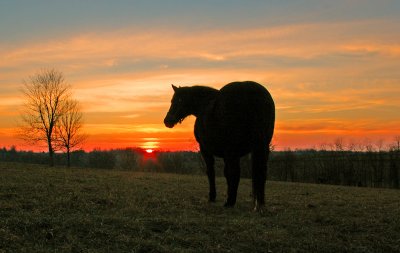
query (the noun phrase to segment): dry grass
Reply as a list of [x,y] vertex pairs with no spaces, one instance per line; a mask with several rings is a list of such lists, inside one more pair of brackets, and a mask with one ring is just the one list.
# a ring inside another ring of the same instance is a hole
[[0,252],[400,252],[400,190],[354,188],[337,186],[268,182],[266,196],[267,208],[263,214],[251,212],[250,180],[241,180],[237,207],[230,209],[222,208],[226,188],[224,178],[217,178],[218,203],[212,204],[207,203],[207,177],[169,174],[156,174],[115,171],[56,168],[22,164],[0,163]]

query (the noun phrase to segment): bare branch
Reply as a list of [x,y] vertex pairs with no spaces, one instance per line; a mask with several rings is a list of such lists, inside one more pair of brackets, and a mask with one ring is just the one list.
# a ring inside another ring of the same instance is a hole
[[86,135],[82,133],[83,122],[83,118],[78,101],[72,99],[68,99],[64,105],[64,113],[60,117],[55,129],[57,138],[57,145],[67,153],[67,159],[68,167],[70,164],[70,152],[72,151],[85,141],[87,137]]

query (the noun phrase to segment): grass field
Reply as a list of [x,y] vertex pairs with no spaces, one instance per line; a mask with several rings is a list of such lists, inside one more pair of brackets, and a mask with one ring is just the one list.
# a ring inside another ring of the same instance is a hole
[[141,173],[122,171],[52,168],[35,165],[0,163],[0,252],[400,252],[400,190],[359,188],[306,184],[267,182],[266,200],[267,206],[264,213],[253,213],[250,194],[251,181],[242,179],[239,187],[238,202],[235,208],[227,209],[222,207],[226,189],[224,178],[217,178],[217,204],[207,203],[208,184],[205,176]]

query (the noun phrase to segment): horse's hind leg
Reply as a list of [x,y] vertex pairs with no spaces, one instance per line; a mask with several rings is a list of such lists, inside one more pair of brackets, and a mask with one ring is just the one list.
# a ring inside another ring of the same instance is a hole
[[211,202],[215,202],[216,198],[216,191],[215,180],[214,157],[203,150],[201,150],[201,153],[204,160],[206,164],[207,169],[207,173],[209,184],[209,201]]
[[262,147],[262,146],[253,150],[252,155],[252,180],[253,188],[254,206],[254,210],[257,211],[262,209],[265,203],[265,185],[267,173],[267,164],[269,153],[268,147]]
[[228,196],[226,202],[224,206],[227,207],[232,207],[235,205],[237,196],[237,192],[240,179],[240,159],[239,157],[235,157],[233,158],[229,157],[224,159],[225,166],[224,169],[224,174],[226,178],[228,187]]

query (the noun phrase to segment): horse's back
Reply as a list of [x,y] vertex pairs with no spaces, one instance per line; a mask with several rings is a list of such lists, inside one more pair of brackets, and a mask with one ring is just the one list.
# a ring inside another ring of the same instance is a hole
[[[220,93],[225,94],[235,95],[238,94],[243,94],[255,96],[255,97],[264,95],[269,94],[266,88],[260,84],[252,81],[244,81],[240,82],[232,82],[224,86],[220,89]],[[257,93],[259,94],[254,94]]]
[[226,85],[220,89],[219,100],[219,104],[221,107],[221,113],[226,116],[224,117],[228,124],[241,122],[247,126],[260,123],[267,124],[271,122],[271,114],[275,111],[273,99],[267,89],[260,84],[250,81],[243,82],[234,82]]

